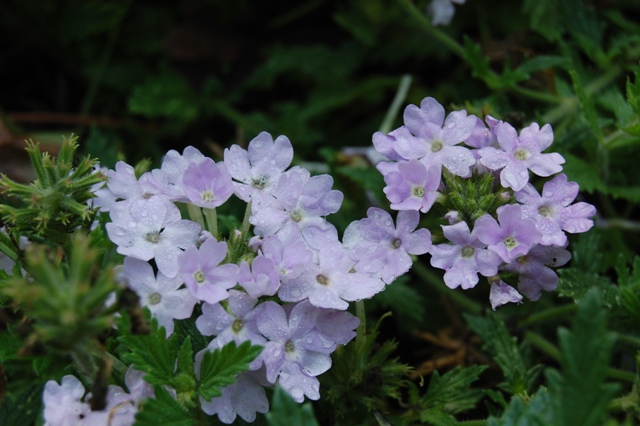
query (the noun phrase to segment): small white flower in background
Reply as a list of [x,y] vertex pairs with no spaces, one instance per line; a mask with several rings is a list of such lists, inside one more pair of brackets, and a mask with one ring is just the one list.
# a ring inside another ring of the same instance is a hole
[[443,25],[449,25],[452,19],[455,12],[454,8],[453,3],[460,4],[464,4],[467,0],[432,0],[427,9],[428,14],[433,18],[431,22],[434,26]]

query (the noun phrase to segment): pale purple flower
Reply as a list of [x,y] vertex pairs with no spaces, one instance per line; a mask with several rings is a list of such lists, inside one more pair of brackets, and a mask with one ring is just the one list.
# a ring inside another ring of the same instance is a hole
[[477,224],[472,233],[466,222],[462,221],[451,226],[442,226],[445,237],[455,244],[441,244],[431,247],[431,265],[445,270],[444,279],[446,285],[452,289],[459,286],[465,289],[473,288],[479,282],[478,273],[487,277],[497,275],[498,267],[502,262],[501,258],[491,250],[486,249],[487,245],[481,242],[477,236]]
[[504,270],[517,273],[519,274],[518,287],[519,292],[526,296],[530,300],[535,301],[539,299],[542,291],[551,291],[556,289],[558,282],[558,275],[549,267],[556,267],[564,265],[571,259],[571,253],[562,247],[538,245],[536,245],[524,256],[519,257],[503,267]]
[[[412,264],[412,260],[409,254],[420,255],[428,252],[431,246],[431,235],[428,229],[423,228],[416,230],[420,217],[419,211],[399,211],[397,215],[397,228],[394,224],[391,215],[382,209],[372,207],[367,210],[367,217],[349,226],[357,229],[359,236],[359,241],[350,248],[349,253],[350,257],[357,262],[356,270],[379,275],[385,283],[389,284],[409,270]],[[351,232],[345,231],[345,243],[348,239]]]
[[141,305],[148,307],[151,313],[158,321],[159,326],[164,326],[168,337],[174,331],[174,319],[182,319],[189,318],[197,301],[186,288],[180,289],[183,281],[180,276],[169,278],[159,271],[156,277],[150,264],[144,261],[127,256],[124,260],[124,266],[121,276],[127,279],[128,287],[135,291],[139,297]]
[[227,290],[235,286],[238,281],[238,266],[234,264],[228,264],[218,265],[225,259],[227,252],[227,243],[217,241],[211,237],[198,248],[192,246],[186,249],[179,258],[179,272],[186,286],[195,298],[211,304],[215,304],[229,296]]
[[89,406],[81,401],[85,391],[84,387],[80,381],[75,377],[71,375],[66,375],[62,379],[60,384],[53,380],[49,380],[45,385],[43,395],[45,426],[59,426],[76,425],[81,424],[81,420],[89,410]]
[[293,158],[293,148],[287,136],[280,136],[274,141],[269,133],[263,131],[249,143],[247,151],[236,145],[224,150],[224,161],[231,175],[235,181],[234,186],[235,192],[238,197],[248,203],[255,194],[270,194],[275,188],[281,175],[290,164]]
[[273,260],[262,255],[255,256],[250,266],[245,260],[240,264],[239,269],[238,282],[250,296],[257,298],[263,296],[274,296],[280,287],[280,275]]
[[440,185],[440,181],[441,173],[435,165],[428,168],[421,162],[417,160],[411,160],[404,162],[397,163],[398,171],[389,173],[384,176],[384,180],[387,185],[383,190],[391,204],[390,207],[395,210],[413,210],[425,213],[429,211],[438,196],[438,189]]
[[297,278],[306,268],[308,264],[312,261],[313,255],[312,251],[306,245],[303,240],[300,240],[286,244],[282,243],[276,236],[270,236],[265,238],[262,242],[260,249],[265,257],[271,259],[274,263],[281,279],[286,280]]
[[[476,163],[476,159],[467,147],[457,146],[471,135],[476,124],[477,116],[468,116],[465,110],[451,112],[445,119],[445,110],[434,98],[428,97],[421,102],[420,108],[414,105],[407,106],[404,112],[404,124],[416,138],[415,142],[408,139],[406,146],[402,146],[402,150],[395,148],[398,154],[408,159],[419,157],[424,164],[428,166],[433,165],[444,166],[452,173],[459,176],[466,177],[470,175],[470,167]],[[409,158],[404,155],[404,151],[414,152],[413,157]]]
[[144,184],[144,181],[139,181],[135,175],[134,168],[130,165],[122,161],[118,161],[115,166],[115,170],[107,170],[107,178],[108,176],[107,185],[108,188],[116,198],[126,200],[143,196],[155,194],[159,192],[150,186]]
[[203,411],[209,415],[217,415],[219,420],[225,424],[231,424],[235,421],[237,416],[241,417],[245,422],[253,422],[256,418],[256,413],[266,413],[269,409],[269,402],[263,387],[268,384],[264,378],[264,371],[249,371],[238,374],[234,383],[221,389],[222,395],[214,398],[209,401],[200,396],[200,404]]
[[310,310],[308,302],[303,302],[293,307],[288,316],[283,306],[271,301],[267,301],[261,305],[261,310],[256,320],[260,331],[268,340],[261,355],[266,369],[266,378],[271,383],[278,382],[285,391],[297,402],[303,402],[305,394],[309,399],[315,400],[319,399],[319,383],[316,377],[331,368],[331,359],[329,354],[335,349],[335,345],[328,341],[315,330],[315,326],[317,315],[313,315],[314,310]]
[[400,161],[407,160],[410,158],[405,158],[398,153],[395,149],[399,140],[407,137],[413,139],[414,137],[405,126],[401,126],[400,128],[393,130],[387,134],[378,131],[373,134],[372,141],[375,150],[383,156],[393,161]]
[[128,203],[117,203],[110,212],[112,223],[107,223],[106,227],[110,240],[116,244],[118,253],[146,261],[155,258],[156,264],[161,272],[168,277],[175,277],[178,271],[178,257],[185,248],[193,245],[201,229],[197,223],[187,220],[181,220],[180,210],[160,196],[153,196],[147,199],[143,198],[137,198]]
[[520,256],[527,254],[531,247],[540,241],[541,235],[532,219],[523,218],[522,213],[522,209],[520,205],[506,205],[498,208],[497,211],[499,223],[489,215],[484,215],[477,219],[474,225],[474,230],[475,234],[479,240],[488,246],[488,249],[493,251],[499,255],[503,261],[508,263]]
[[[99,208],[101,212],[108,212],[115,203],[118,197],[108,188],[106,180],[93,185],[90,191],[95,197],[87,201],[91,208]],[[95,164],[93,173],[102,173],[103,176],[108,176],[109,169]]]
[[550,125],[546,123],[541,129],[536,122],[521,130],[519,137],[514,127],[504,121],[495,126],[495,131],[500,150],[493,147],[484,147],[479,150],[480,161],[483,165],[492,170],[500,170],[501,185],[506,188],[511,188],[515,191],[521,190],[529,181],[529,170],[539,176],[546,177],[561,171],[564,159],[559,153],[541,153],[553,142],[553,132]]
[[210,158],[206,158],[198,163],[191,163],[184,172],[182,179],[182,187],[189,201],[196,206],[206,208],[215,208],[223,204],[233,193],[233,188],[230,174],[223,162],[216,163]]
[[383,290],[385,285],[381,279],[364,273],[353,271],[355,261],[351,260],[347,252],[338,241],[332,244],[327,244],[320,248],[318,254],[318,263],[309,265],[307,270],[296,278],[282,283],[278,294],[281,300],[289,302],[297,302],[308,298],[312,305],[323,308],[344,310],[348,308],[348,302],[369,298]]
[[[106,400],[108,405],[102,410],[96,411],[87,411],[81,425],[86,426],[108,425],[111,426],[130,426],[134,423],[135,415],[139,409],[139,405],[132,395],[125,392],[121,387],[113,385],[108,385]],[[85,401],[90,401],[92,397],[92,393],[88,393],[85,398]]]
[[337,190],[332,190],[333,178],[328,175],[320,175],[311,177],[308,171],[299,167],[295,167],[280,176],[277,186],[273,191],[274,201],[267,201],[263,199],[258,203],[252,205],[252,214],[249,221],[255,226],[254,232],[264,237],[278,233],[282,241],[292,242],[304,238],[305,242],[311,246],[318,246],[314,241],[331,241],[337,239],[337,231],[334,226],[325,220],[324,216],[338,211],[343,199],[343,194]]
[[594,216],[596,211],[594,206],[584,202],[580,202],[570,205],[577,196],[579,189],[578,183],[568,181],[566,174],[560,174],[544,184],[541,196],[531,184],[527,184],[522,190],[515,193],[515,197],[519,202],[524,204],[522,208],[523,215],[534,220],[537,228],[542,234],[541,244],[548,245],[564,246],[568,240],[564,231],[574,233],[587,232],[593,225],[593,221],[587,218]]
[[155,169],[144,174],[141,178],[149,187],[155,188],[155,193],[161,193],[167,197],[172,201],[183,202],[185,203],[189,201],[182,186],[182,180],[184,173],[190,164],[198,164],[206,158],[197,148],[188,145],[183,151],[182,155],[174,150],[169,150],[164,157],[160,169]]
[[490,302],[493,310],[495,311],[497,307],[504,305],[508,303],[522,303],[523,297],[512,287],[508,285],[501,280],[491,282],[490,298]]

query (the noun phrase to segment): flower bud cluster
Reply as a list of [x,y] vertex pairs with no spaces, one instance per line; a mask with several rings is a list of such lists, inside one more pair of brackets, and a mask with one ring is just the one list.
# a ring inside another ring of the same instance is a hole
[[[428,213],[437,202],[443,205],[446,224],[441,226],[446,243],[433,245],[429,250],[432,266],[445,270],[444,280],[447,287],[469,289],[478,285],[480,275],[487,277],[491,284],[490,301],[493,308],[511,302],[520,303],[525,295],[530,300],[539,300],[542,291],[551,291],[557,287],[558,277],[551,268],[565,265],[571,257],[566,233],[585,232],[593,226],[594,206],[584,202],[573,203],[579,191],[578,183],[569,182],[566,175],[561,173],[564,159],[559,153],[543,153],[553,143],[553,132],[549,123],[543,126],[533,123],[518,133],[509,123],[487,116],[484,121],[462,110],[452,112],[445,117],[445,110],[434,98],[423,99],[420,106],[410,105],[404,111],[404,125],[386,134],[378,132],[373,135],[374,148],[389,160],[376,165],[386,183],[384,190],[393,210]],[[530,181],[530,173],[542,177],[553,177],[543,185],[540,193]]]

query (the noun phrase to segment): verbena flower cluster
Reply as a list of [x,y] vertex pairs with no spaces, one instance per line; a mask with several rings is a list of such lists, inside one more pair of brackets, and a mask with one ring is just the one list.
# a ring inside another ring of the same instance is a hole
[[[269,134],[263,132],[249,143],[247,150],[235,145],[225,151],[224,161],[217,163],[192,147],[187,147],[182,154],[172,150],[167,153],[160,168],[136,178],[133,167],[123,162],[107,172],[109,180],[104,188],[96,188],[97,202],[111,217],[106,229],[119,254],[125,255],[121,278],[133,290],[169,336],[174,332],[174,320],[190,318],[199,304],[196,328],[211,341],[205,350],[212,351],[232,341],[239,343],[247,341],[265,347],[248,372],[239,375],[236,382],[222,390],[222,396],[210,400],[200,399],[202,411],[230,424],[239,416],[246,421],[253,421],[258,413],[268,412],[268,402],[264,388],[278,384],[296,401],[320,398],[318,376],[331,368],[331,352],[355,337],[359,319],[346,311],[350,302],[370,298],[411,267],[410,254],[425,254],[431,244],[429,231],[416,229],[420,215],[416,212],[402,212],[396,228],[389,213],[380,209],[370,208],[368,218],[354,224],[344,242],[339,241],[337,229],[324,218],[338,211],[344,195],[333,188],[333,179],[328,175],[313,176],[303,167],[289,167],[293,157],[293,146],[284,135],[273,140]],[[94,417],[109,412],[121,424],[131,424],[140,399],[119,389],[109,389],[105,411],[89,415],[83,386],[72,376],[66,376],[61,383],[49,382],[44,392],[46,425],[95,424]],[[234,194],[248,204],[248,222],[253,226],[251,239],[248,229],[234,230],[226,240],[217,234],[216,210]],[[179,204],[187,205],[193,220],[183,219]],[[196,371],[202,354],[196,354]]]
[[[518,131],[508,123],[487,115],[484,121],[463,111],[454,111],[445,117],[445,110],[434,98],[423,99],[420,106],[410,105],[404,110],[404,125],[386,134],[379,132],[372,137],[375,148],[389,160],[378,164],[377,168],[383,174],[386,185],[384,190],[393,210],[428,213],[436,203],[445,207],[443,218],[448,224],[441,226],[444,242],[430,248],[432,266],[445,270],[444,281],[448,287],[468,289],[478,285],[480,275],[487,277],[491,284],[490,301],[493,308],[511,302],[520,303],[524,296],[533,301],[538,300],[542,291],[555,290],[559,278],[551,268],[566,264],[571,259],[566,233],[583,233],[593,227],[594,206],[584,202],[573,203],[579,191],[578,183],[569,182],[566,175],[561,173],[564,159],[559,153],[543,153],[553,143],[553,131],[548,123],[542,127],[534,123]],[[530,181],[531,173],[540,177],[553,177],[544,184],[540,193]]]
[[[223,161],[217,163],[192,147],[167,153],[160,167],[136,178],[133,167],[121,161],[108,174],[106,187],[96,189],[96,204],[111,216],[105,230],[124,260],[121,276],[170,336],[174,331],[174,321],[196,316],[196,329],[210,340],[206,349],[196,355],[196,372],[204,353],[233,342],[258,344],[265,349],[223,394],[208,401],[200,397],[201,410],[230,424],[238,417],[250,422],[270,408],[264,387],[279,385],[297,402],[320,397],[318,376],[331,368],[331,353],[354,338],[359,319],[346,311],[350,303],[372,297],[410,269],[413,255],[431,254],[431,265],[445,270],[444,279],[447,287],[469,289],[479,284],[479,274],[489,278],[491,307],[528,298],[536,301],[542,292],[555,289],[558,278],[552,269],[569,261],[566,233],[584,232],[592,226],[593,206],[583,202],[573,203],[579,187],[561,173],[564,160],[558,153],[543,153],[554,139],[550,126],[533,124],[518,132],[509,124],[487,116],[485,122],[460,110],[445,116],[444,108],[432,98],[426,98],[419,107],[411,105],[405,109],[403,126],[387,134],[378,132],[372,137],[375,148],[389,160],[376,165],[387,183],[384,191],[394,210],[398,210],[396,221],[383,209],[371,207],[366,218],[350,223],[341,240],[336,229],[325,217],[338,211],[344,198],[329,175],[313,176],[301,166],[290,167],[294,148],[284,135],[274,139],[264,131],[251,141],[246,150],[237,145],[225,150]],[[74,376],[63,377],[61,385],[51,380],[44,389],[46,425],[101,424],[98,417],[107,415],[112,424],[131,425],[142,400],[154,392],[140,381],[141,373],[131,370],[126,380],[128,393],[118,387],[109,387],[105,411],[90,412],[82,384]],[[234,195],[248,204],[244,226],[224,238],[218,233],[216,210]],[[429,212],[436,205],[444,209],[442,233],[431,231],[418,227],[422,213]],[[531,174],[550,178],[539,193],[529,180]],[[189,212],[190,219],[183,218],[181,207]]]

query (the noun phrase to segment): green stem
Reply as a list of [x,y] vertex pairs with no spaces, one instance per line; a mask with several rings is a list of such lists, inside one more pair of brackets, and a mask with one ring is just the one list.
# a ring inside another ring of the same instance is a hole
[[433,37],[445,45],[450,50],[457,55],[464,58],[464,50],[463,46],[431,24],[429,21],[421,11],[417,9],[411,0],[397,0],[400,4],[415,20],[421,24],[421,27]]
[[576,304],[567,304],[569,305],[564,305],[550,308],[541,312],[534,314],[518,323],[518,327],[521,328],[533,324],[564,316],[575,311],[577,306]]
[[625,411],[634,410],[640,403],[640,399],[636,390],[635,385],[631,392],[626,395],[612,400],[609,405],[608,410],[616,412],[617,411]]
[[204,218],[202,214],[201,208],[190,203],[187,203],[187,205],[189,216],[191,220],[198,223],[202,228],[202,229],[206,229]]
[[246,207],[241,230],[244,241],[247,241],[248,239],[250,224],[249,219],[251,215],[251,202],[248,202]]
[[435,290],[451,299],[456,304],[467,311],[474,314],[481,314],[485,308],[481,304],[463,295],[461,292],[452,290],[445,286],[441,278],[436,274],[432,272],[419,262],[413,262],[413,271],[426,282]]
[[85,347],[77,346],[79,347],[75,347],[71,353],[73,361],[80,372],[84,375],[92,382],[95,378],[98,371],[97,365],[89,351],[87,351]]
[[391,129],[395,120],[399,110],[402,105],[403,104],[412,81],[412,75],[404,75],[401,79],[395,96],[390,107],[387,112],[380,128],[380,132],[387,134]]
[[616,333],[618,341],[624,342],[633,345],[637,347],[640,347],[640,338],[639,338],[635,336],[631,336],[620,333]]
[[211,209],[205,207],[204,213],[209,231],[215,238],[219,240],[217,220],[217,213],[215,208]]
[[356,340],[358,347],[363,347],[366,343],[366,315],[365,311],[364,300],[360,300],[355,302],[356,310],[356,314],[360,321],[357,331]]

